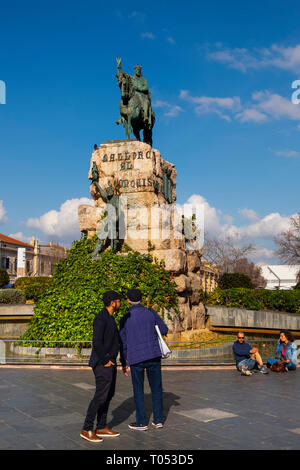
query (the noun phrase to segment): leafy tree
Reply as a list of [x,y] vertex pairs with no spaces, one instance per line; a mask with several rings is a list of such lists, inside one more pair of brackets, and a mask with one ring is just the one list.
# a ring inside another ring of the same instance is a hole
[[239,273],[223,273],[220,277],[218,283],[218,287],[221,289],[240,288],[244,288],[253,289],[254,287],[249,276]]
[[[55,273],[50,284],[43,292],[35,307],[34,314],[28,330],[20,339],[41,340],[91,341],[93,320],[95,316],[103,307],[102,297],[105,291],[112,290],[125,294],[129,288],[138,288],[142,291],[145,304],[154,308],[163,316],[167,314],[170,318],[170,311],[179,313],[175,284],[170,280],[170,275],[165,269],[163,263],[153,265],[151,255],[143,256],[136,252],[131,252],[115,254],[110,250],[101,254],[98,260],[92,260],[91,254],[94,252],[97,236],[92,239],[84,237],[79,241],[73,242],[72,248],[66,258],[57,263]],[[122,306],[116,317],[117,324],[128,309],[128,303],[123,301]]]

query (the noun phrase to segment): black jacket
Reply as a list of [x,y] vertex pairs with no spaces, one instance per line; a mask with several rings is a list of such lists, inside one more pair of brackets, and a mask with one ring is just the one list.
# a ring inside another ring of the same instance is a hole
[[93,368],[98,364],[104,365],[110,361],[116,363],[116,359],[120,348],[120,339],[118,329],[114,318],[109,313],[106,308],[103,308],[95,317],[93,324],[93,345],[92,352],[90,357],[89,366]]

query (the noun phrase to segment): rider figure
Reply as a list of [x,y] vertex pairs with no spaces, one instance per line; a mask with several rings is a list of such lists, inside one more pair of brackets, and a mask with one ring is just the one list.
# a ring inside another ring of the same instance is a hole
[[136,65],[134,69],[134,75],[132,79],[134,94],[139,97],[143,107],[144,118],[148,125],[151,126],[151,100],[150,93],[147,81],[142,75],[142,70],[140,65]]
[[[140,65],[136,65],[134,69],[134,74],[135,75],[131,76],[123,72],[121,68],[121,59],[117,56],[117,63],[118,71],[117,75],[119,82],[119,86],[122,81],[123,76],[126,75],[130,80],[132,84],[133,94],[131,99],[137,107],[141,103],[143,111],[144,119],[148,126],[151,127],[152,125],[151,101],[151,97],[147,81],[142,75],[142,70]],[[118,123],[122,123],[122,118],[121,116],[117,122]]]

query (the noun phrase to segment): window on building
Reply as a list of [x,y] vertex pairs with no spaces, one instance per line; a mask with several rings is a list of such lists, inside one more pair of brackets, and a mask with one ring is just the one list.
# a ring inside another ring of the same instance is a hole
[[41,262],[41,274],[45,273],[44,272],[44,262]]
[[7,257],[2,257],[1,260],[1,268],[5,269],[9,269],[9,258]]

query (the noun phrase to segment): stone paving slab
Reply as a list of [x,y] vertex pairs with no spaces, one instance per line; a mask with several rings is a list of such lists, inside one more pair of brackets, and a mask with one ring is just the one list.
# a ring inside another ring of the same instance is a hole
[[108,451],[137,450],[300,450],[300,376],[299,371],[282,374],[271,373],[267,375],[258,373],[250,377],[242,376],[233,368],[190,370],[163,370],[165,427],[157,430],[151,426],[151,396],[149,386],[145,381],[145,403],[150,425],[147,432],[130,431],[128,424],[136,419],[132,393],[131,380],[118,371],[116,394],[112,401],[108,416],[108,425],[121,432],[121,437],[108,439],[99,444],[90,443],[79,436],[87,408],[94,392],[94,376],[90,369],[64,369],[4,368],[0,367],[0,450],[19,450],[103,450]]

